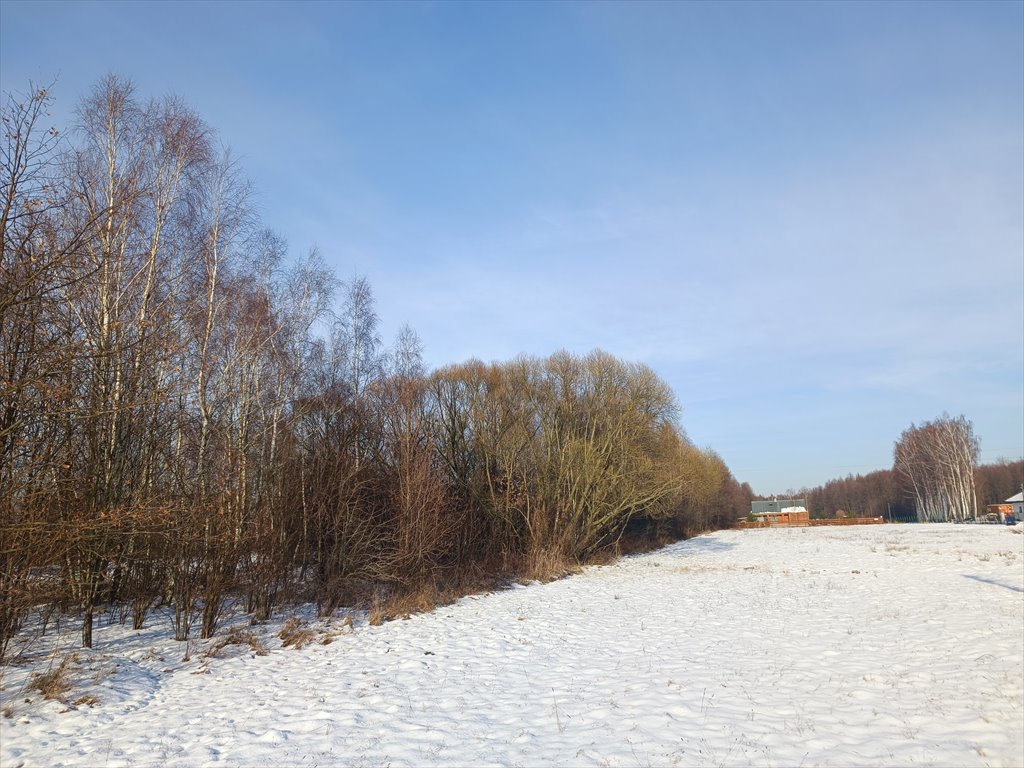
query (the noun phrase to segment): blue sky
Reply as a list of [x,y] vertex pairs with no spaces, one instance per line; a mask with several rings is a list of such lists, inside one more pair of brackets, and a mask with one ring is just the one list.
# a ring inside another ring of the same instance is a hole
[[683,426],[696,444],[717,449],[739,479],[768,494],[891,466],[892,444],[910,423],[961,412],[974,422],[985,462],[1024,455],[1024,3],[289,3],[24,3],[0,2],[0,83],[5,91],[58,79],[53,121],[66,125],[75,102],[107,71],[132,78],[143,95],[177,94],[191,104],[233,149],[256,185],[261,218],[286,238],[296,256],[315,244],[343,278],[365,273],[374,287],[386,339],[406,321],[423,337],[429,364],[599,348],[650,365],[676,390]]

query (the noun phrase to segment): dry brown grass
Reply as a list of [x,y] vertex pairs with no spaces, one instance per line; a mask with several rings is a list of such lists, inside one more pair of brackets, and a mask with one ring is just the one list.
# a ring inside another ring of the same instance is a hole
[[[557,548],[539,548],[528,554],[506,554],[484,564],[472,564],[447,571],[438,571],[425,576],[421,583],[401,585],[374,585],[366,595],[367,582],[336,585],[337,593],[347,595],[362,594],[362,599],[347,604],[363,605],[368,625],[375,626],[398,619],[407,619],[416,614],[430,612],[441,606],[448,605],[465,596],[485,594],[507,588],[515,583],[552,582],[580,572],[583,566],[576,558],[566,555]],[[587,564],[608,564],[616,561],[620,555],[612,547],[593,555]],[[320,641],[324,644],[331,643],[336,633],[327,635]],[[344,626],[351,626],[352,617],[346,617]]]
[[208,658],[212,658],[229,645],[246,645],[258,655],[263,656],[268,654],[259,638],[255,633],[242,627],[237,626],[230,629],[227,635],[208,649],[205,655]]
[[[722,572],[735,571],[739,570],[739,566],[732,564],[713,564],[701,565],[697,564],[691,565],[687,565],[675,566],[670,569],[670,573],[701,573]],[[760,568],[756,566],[746,566],[742,569],[746,571],[755,570],[767,570],[767,568]]]
[[534,581],[545,583],[561,579],[581,571],[581,566],[578,561],[558,550],[548,549],[539,549],[529,554],[523,563],[521,570],[523,576],[527,582]]
[[293,617],[287,621],[280,631],[278,635],[282,642],[282,647],[293,647],[299,650],[316,639],[316,632],[304,622],[297,618]]
[[375,596],[368,607],[367,614],[367,620],[370,626],[378,626],[382,624],[390,618],[386,609],[386,598]]
[[70,678],[70,666],[78,660],[78,653],[72,653],[65,656],[57,667],[49,669],[45,672],[33,673],[26,688],[39,692],[44,699],[63,701],[66,693],[72,689]]
[[618,547],[607,547],[594,551],[586,560],[586,565],[591,565],[604,566],[613,564],[621,558],[621,554]]
[[344,617],[339,626],[331,625],[321,631],[321,636],[319,641],[321,645],[329,645],[338,637],[343,635],[352,633],[354,624],[352,615],[351,614]]
[[436,606],[436,586],[430,583],[413,590],[404,590],[389,594],[375,593],[369,607],[367,616],[369,625],[376,626],[399,618],[408,619],[412,614],[432,611]]

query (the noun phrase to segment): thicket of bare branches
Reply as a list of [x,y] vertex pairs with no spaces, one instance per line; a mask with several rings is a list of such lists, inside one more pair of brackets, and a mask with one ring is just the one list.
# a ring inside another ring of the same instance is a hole
[[315,252],[293,262],[280,238],[262,228],[250,205],[249,184],[201,118],[175,98],[142,101],[128,82],[110,75],[81,102],[75,139],[66,142],[45,124],[50,96],[44,88],[5,101],[0,273],[0,658],[29,610],[42,604],[82,613],[82,643],[90,646],[95,612],[116,604],[140,628],[155,605],[170,611],[177,639],[212,635],[228,601],[242,599],[255,620],[267,619],[281,599],[316,599],[324,610],[384,590],[401,591],[495,574],[537,574],[618,548],[720,526],[742,514],[749,499],[717,455],[696,449],[677,426],[674,396],[650,369],[597,352],[486,365],[474,361],[426,373],[416,333],[404,327],[391,351],[381,345],[371,286],[361,277],[342,285]]
[[944,522],[959,522],[976,517],[977,503],[974,481],[975,465],[979,450],[979,443],[973,432],[973,425],[963,416],[953,418],[946,414],[935,420],[918,426],[912,425],[903,432],[894,449],[894,467],[912,490],[919,521]]

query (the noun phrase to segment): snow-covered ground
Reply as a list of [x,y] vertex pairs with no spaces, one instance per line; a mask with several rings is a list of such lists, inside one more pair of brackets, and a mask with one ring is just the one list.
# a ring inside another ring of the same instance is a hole
[[[0,762],[4,767],[72,765],[417,766],[439,765],[752,766],[1024,766],[1024,538],[999,525],[882,525],[719,532],[557,581],[468,598],[433,612],[371,628],[360,618],[349,628],[340,618],[312,623],[317,639],[300,650],[282,647],[277,634],[285,618],[256,629],[268,653],[258,656],[248,644],[229,645],[207,658],[208,643],[193,643],[187,663],[184,644],[167,640],[170,624],[158,615],[139,633],[115,624],[97,629],[95,646],[67,666],[73,686],[62,703],[44,700],[25,685],[45,661],[16,664],[3,669]],[[62,627],[59,658],[74,649],[73,625]]]

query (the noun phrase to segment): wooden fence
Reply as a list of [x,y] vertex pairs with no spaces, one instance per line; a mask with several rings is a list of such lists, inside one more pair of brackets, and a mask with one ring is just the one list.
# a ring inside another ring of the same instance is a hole
[[861,525],[884,524],[887,522],[884,517],[860,517],[852,518],[849,517],[845,518],[810,519],[810,526],[845,525]]
[[888,522],[882,517],[860,517],[856,518],[835,518],[802,520],[798,522],[780,522],[772,523],[759,521],[753,522],[744,519],[737,521],[736,528],[743,529],[754,529],[788,527],[826,526],[845,525],[863,525],[884,524]]

